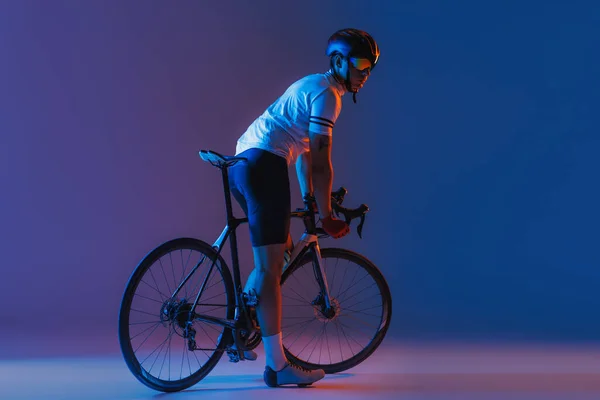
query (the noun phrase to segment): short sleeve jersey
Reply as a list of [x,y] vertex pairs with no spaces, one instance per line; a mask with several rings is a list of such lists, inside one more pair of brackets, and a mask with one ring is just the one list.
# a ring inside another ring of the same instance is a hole
[[288,165],[295,162],[299,154],[309,150],[309,132],[331,136],[334,127],[342,108],[342,97],[345,93],[345,87],[337,81],[329,71],[325,73],[309,75],[295,82],[260,116],[251,124],[238,140],[236,150],[236,155],[250,148],[260,148],[281,156],[286,159]]

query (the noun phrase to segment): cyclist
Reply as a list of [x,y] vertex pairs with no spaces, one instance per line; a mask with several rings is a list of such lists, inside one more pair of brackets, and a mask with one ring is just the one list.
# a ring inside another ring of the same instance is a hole
[[[330,68],[327,72],[309,75],[295,82],[250,125],[237,141],[236,156],[246,157],[248,162],[235,164],[230,171],[230,182],[232,194],[248,217],[255,266],[246,283],[245,292],[255,290],[259,300],[256,310],[266,356],[265,383],[271,387],[289,384],[312,384],[325,376],[323,369],[307,370],[291,364],[286,358],[283,350],[281,328],[281,302],[280,280],[285,254],[291,252],[292,242],[289,231],[291,206],[288,167],[294,163],[302,196],[314,196],[323,230],[334,238],[341,238],[349,232],[348,224],[332,215],[330,199],[333,176],[331,157],[332,132],[342,107],[342,95],[352,92],[355,103],[357,93],[364,85],[379,58],[379,47],[367,32],[356,29],[343,29],[336,32],[329,38],[326,53],[330,58]],[[248,359],[256,359],[255,352],[245,352]]]

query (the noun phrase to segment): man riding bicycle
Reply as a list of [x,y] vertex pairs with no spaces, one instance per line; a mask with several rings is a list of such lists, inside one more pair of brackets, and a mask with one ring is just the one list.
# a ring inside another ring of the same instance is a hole
[[255,291],[260,299],[256,309],[266,356],[265,383],[272,387],[288,384],[312,384],[325,376],[324,370],[307,370],[289,363],[283,351],[281,328],[281,302],[280,279],[286,253],[291,252],[290,218],[291,202],[288,168],[294,162],[302,196],[314,196],[323,230],[334,238],[341,238],[350,231],[345,221],[335,218],[332,214],[330,197],[333,178],[331,159],[332,132],[342,106],[342,95],[351,92],[356,103],[356,94],[364,85],[378,61],[380,52],[377,44],[368,33],[357,29],[341,29],[329,38],[326,54],[330,57],[330,68],[327,72],[309,75],[295,82],[249,126],[237,141],[236,156],[246,157],[247,161],[230,167],[230,182],[232,194],[248,217],[255,266],[246,283],[245,292]]

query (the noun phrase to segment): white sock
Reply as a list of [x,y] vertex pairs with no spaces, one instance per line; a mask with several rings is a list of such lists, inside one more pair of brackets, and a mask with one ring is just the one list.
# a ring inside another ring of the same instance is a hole
[[283,349],[282,340],[282,334],[281,332],[277,334],[265,337],[263,335],[262,340],[264,347],[266,359],[266,365],[275,371],[279,371],[284,368],[287,362]]

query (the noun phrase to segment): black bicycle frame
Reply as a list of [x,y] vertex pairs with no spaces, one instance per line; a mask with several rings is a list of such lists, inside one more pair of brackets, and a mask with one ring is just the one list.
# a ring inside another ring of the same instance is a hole
[[[242,224],[248,222],[248,218],[234,218],[227,168],[221,168],[226,209],[227,224],[212,246],[216,253],[216,257],[209,269],[199,290],[190,312],[190,316],[189,321],[197,319],[229,327],[236,330],[237,326],[236,321],[207,315],[198,315],[194,311],[206,286],[216,262],[219,260],[226,241],[230,239],[230,247],[232,262],[236,306],[243,314],[243,295],[239,264],[236,229]],[[291,217],[302,218],[306,229],[306,234],[312,235],[316,235],[317,231],[313,212],[309,211],[309,206],[303,210],[298,210],[291,213]],[[173,295],[174,297],[204,261],[206,257],[205,255],[190,272],[175,291]],[[311,251],[317,256],[314,250],[315,244],[311,242],[307,247],[303,249],[293,261],[292,265],[301,260],[306,252]],[[320,287],[327,293],[322,273],[315,271],[316,278]],[[328,307],[329,305],[329,300],[326,294],[326,301]]]

